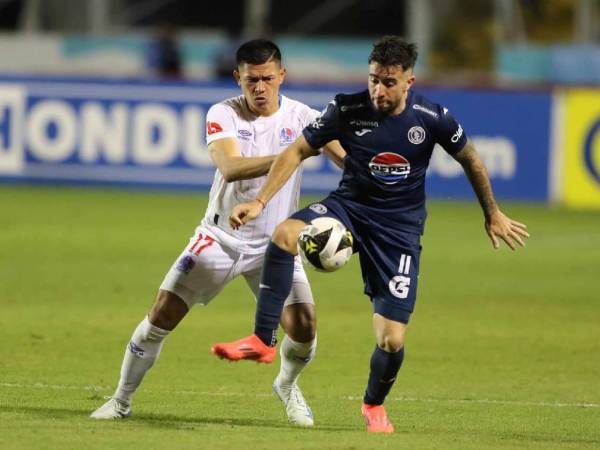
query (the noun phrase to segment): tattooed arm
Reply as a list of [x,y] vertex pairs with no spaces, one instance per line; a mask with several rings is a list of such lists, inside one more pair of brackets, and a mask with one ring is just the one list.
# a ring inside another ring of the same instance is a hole
[[478,199],[483,211],[485,219],[485,229],[495,249],[499,249],[499,242],[498,238],[502,239],[512,250],[516,250],[515,242],[522,246],[525,245],[523,238],[529,237],[529,233],[526,231],[527,226],[511,219],[502,213],[497,204],[494,197],[488,173],[472,142],[469,139],[463,149],[454,155],[455,160],[462,166]]

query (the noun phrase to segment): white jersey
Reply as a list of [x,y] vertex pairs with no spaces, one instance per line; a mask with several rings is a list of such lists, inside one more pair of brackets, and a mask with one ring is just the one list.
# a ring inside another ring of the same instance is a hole
[[[266,176],[227,183],[217,168],[209,196],[209,204],[202,225],[208,229],[221,244],[241,252],[250,254],[263,253],[276,226],[297,210],[298,206],[302,167],[299,167],[285,184],[268,203],[266,207],[258,217],[236,230],[229,227],[228,218],[235,205],[255,199],[266,179]],[[248,108],[243,95],[226,100],[211,107],[207,115],[207,144],[223,138],[238,138],[242,157],[258,157],[276,155],[292,143],[301,133],[304,128],[318,116],[319,112],[301,103],[283,96],[280,97],[280,107],[276,113],[268,117],[256,116]]]

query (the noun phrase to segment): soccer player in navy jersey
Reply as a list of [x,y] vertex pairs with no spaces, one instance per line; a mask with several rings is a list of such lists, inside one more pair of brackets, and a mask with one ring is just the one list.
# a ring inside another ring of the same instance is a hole
[[425,201],[425,174],[435,144],[439,143],[463,168],[477,196],[485,218],[485,229],[494,247],[499,249],[500,239],[513,250],[529,236],[525,225],[515,221],[503,214],[496,203],[486,169],[463,128],[446,108],[410,90],[415,80],[413,70],[417,56],[416,46],[396,36],[386,36],[376,42],[369,58],[368,90],[351,95],[339,94],[315,120],[303,130],[302,136],[277,157],[261,190],[255,200],[237,205],[229,218],[232,227],[239,227],[258,216],[272,197],[288,179],[304,159],[319,154],[317,150],[330,140],[339,140],[347,153],[342,180],[336,190],[323,200],[295,213],[276,228],[266,253],[257,308],[254,334],[235,342],[214,345],[211,351],[222,358],[272,361],[275,355],[276,333],[284,301],[290,290],[299,233],[306,224],[317,217],[328,216],[338,219],[350,230],[354,238],[354,249],[359,255],[365,294],[370,297],[373,307],[373,326],[377,344],[370,359],[370,373],[362,407],[368,431],[390,433],[393,429],[383,405],[403,361],[405,334],[415,304],[421,247],[420,240],[426,218]]

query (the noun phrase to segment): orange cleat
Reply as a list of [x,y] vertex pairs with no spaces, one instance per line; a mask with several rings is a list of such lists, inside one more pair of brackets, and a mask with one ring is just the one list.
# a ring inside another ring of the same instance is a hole
[[254,334],[230,343],[220,343],[216,344],[211,347],[211,352],[217,356],[231,361],[246,360],[251,360],[263,363],[270,363],[275,359],[276,351],[276,347],[270,347],[266,345]]
[[366,421],[368,432],[379,433],[394,433],[394,427],[388,419],[385,409],[382,405],[371,405],[363,403],[362,406],[361,411]]

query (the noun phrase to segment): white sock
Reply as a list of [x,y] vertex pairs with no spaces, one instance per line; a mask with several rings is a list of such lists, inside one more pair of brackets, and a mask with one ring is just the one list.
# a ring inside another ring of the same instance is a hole
[[301,372],[305,367],[314,357],[316,351],[317,341],[317,337],[312,341],[305,343],[296,342],[285,335],[280,346],[281,365],[278,379],[280,384],[291,386],[296,382]]
[[126,348],[123,362],[121,367],[120,380],[113,397],[130,404],[133,395],[141,383],[146,373],[153,365],[157,359],[160,353],[164,338],[171,332],[152,325],[146,316],[135,330],[129,343]]

